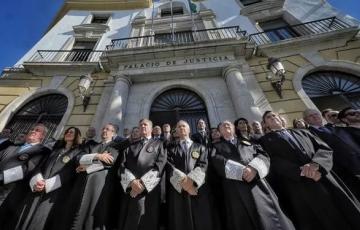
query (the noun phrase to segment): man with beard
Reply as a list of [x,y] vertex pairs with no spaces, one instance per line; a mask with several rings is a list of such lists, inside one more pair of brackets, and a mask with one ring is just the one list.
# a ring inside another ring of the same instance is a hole
[[122,197],[118,228],[124,230],[129,230],[133,229],[142,230],[157,230],[159,226],[160,196],[161,191],[159,183],[166,163],[167,157],[166,151],[164,149],[162,141],[151,139],[152,129],[152,122],[147,119],[142,119],[139,123],[140,134],[142,138],[140,141],[132,143],[129,147],[124,150],[123,154],[123,158],[120,165],[118,173],[121,178],[121,184],[125,193]]

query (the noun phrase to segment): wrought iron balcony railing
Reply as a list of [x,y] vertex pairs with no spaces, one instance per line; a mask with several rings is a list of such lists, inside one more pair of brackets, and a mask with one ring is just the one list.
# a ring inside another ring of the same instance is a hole
[[226,27],[209,29],[203,30],[191,31],[179,32],[163,34],[159,34],[137,37],[115,39],[110,42],[112,43],[105,48],[108,50],[129,49],[133,48],[174,46],[187,45],[203,42],[210,41],[236,39],[246,38],[246,31],[240,31],[238,26],[233,26],[231,27]]
[[45,63],[71,63],[78,62],[76,63],[87,62],[98,62],[101,55],[103,51],[91,50],[80,49],[78,50],[39,50],[26,62]]
[[330,17],[332,18],[327,18],[300,24],[292,25],[287,26],[269,30],[263,32],[252,34],[248,37],[258,45],[262,45],[266,44],[275,43],[279,41],[291,39],[310,35],[321,34],[329,32],[336,31],[352,27],[348,24],[335,17]]

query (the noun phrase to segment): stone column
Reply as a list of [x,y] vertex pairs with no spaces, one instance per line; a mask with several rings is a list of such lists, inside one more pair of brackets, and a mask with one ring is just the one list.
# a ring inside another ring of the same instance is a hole
[[[111,94],[107,98],[108,100],[107,107],[99,108],[100,113],[102,118],[101,127],[98,127],[98,132],[100,132],[100,128],[107,123],[113,123],[119,125],[119,133],[117,134],[122,134],[124,118],[126,110],[127,103],[131,82],[129,78],[120,74],[119,76],[114,76],[115,83],[112,89]],[[106,93],[108,92],[103,92]]]
[[225,68],[223,72],[224,77],[236,112],[237,117],[243,117],[249,120],[250,123],[253,120],[261,120],[261,112],[257,105],[256,107],[253,97],[249,91],[249,88],[246,81],[243,76],[238,66],[230,66]]

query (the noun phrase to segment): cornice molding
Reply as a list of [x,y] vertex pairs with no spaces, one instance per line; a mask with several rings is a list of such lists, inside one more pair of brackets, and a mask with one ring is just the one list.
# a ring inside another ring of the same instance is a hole
[[153,0],[69,0],[65,2],[53,21],[49,26],[48,31],[59,21],[64,17],[68,11],[73,10],[96,11],[110,11],[121,10],[142,9],[147,8],[151,6]]
[[285,2],[285,0],[266,0],[246,6],[240,10],[240,14],[244,16],[247,16],[256,21],[258,21],[264,18],[271,17],[269,16],[278,15],[280,11],[281,12],[283,11],[283,7]]
[[91,24],[84,24],[73,26],[74,34],[75,32],[75,37],[82,38],[95,38],[100,37],[109,30],[109,26],[102,24],[93,23]]

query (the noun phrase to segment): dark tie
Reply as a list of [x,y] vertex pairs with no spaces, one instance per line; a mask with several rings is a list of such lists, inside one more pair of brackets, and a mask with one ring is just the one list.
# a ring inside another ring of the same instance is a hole
[[182,144],[182,148],[185,153],[189,152],[188,151],[188,148],[187,141],[183,141]]
[[301,150],[303,150],[303,148],[290,132],[285,129],[280,132],[282,136],[292,144],[297,147]]

